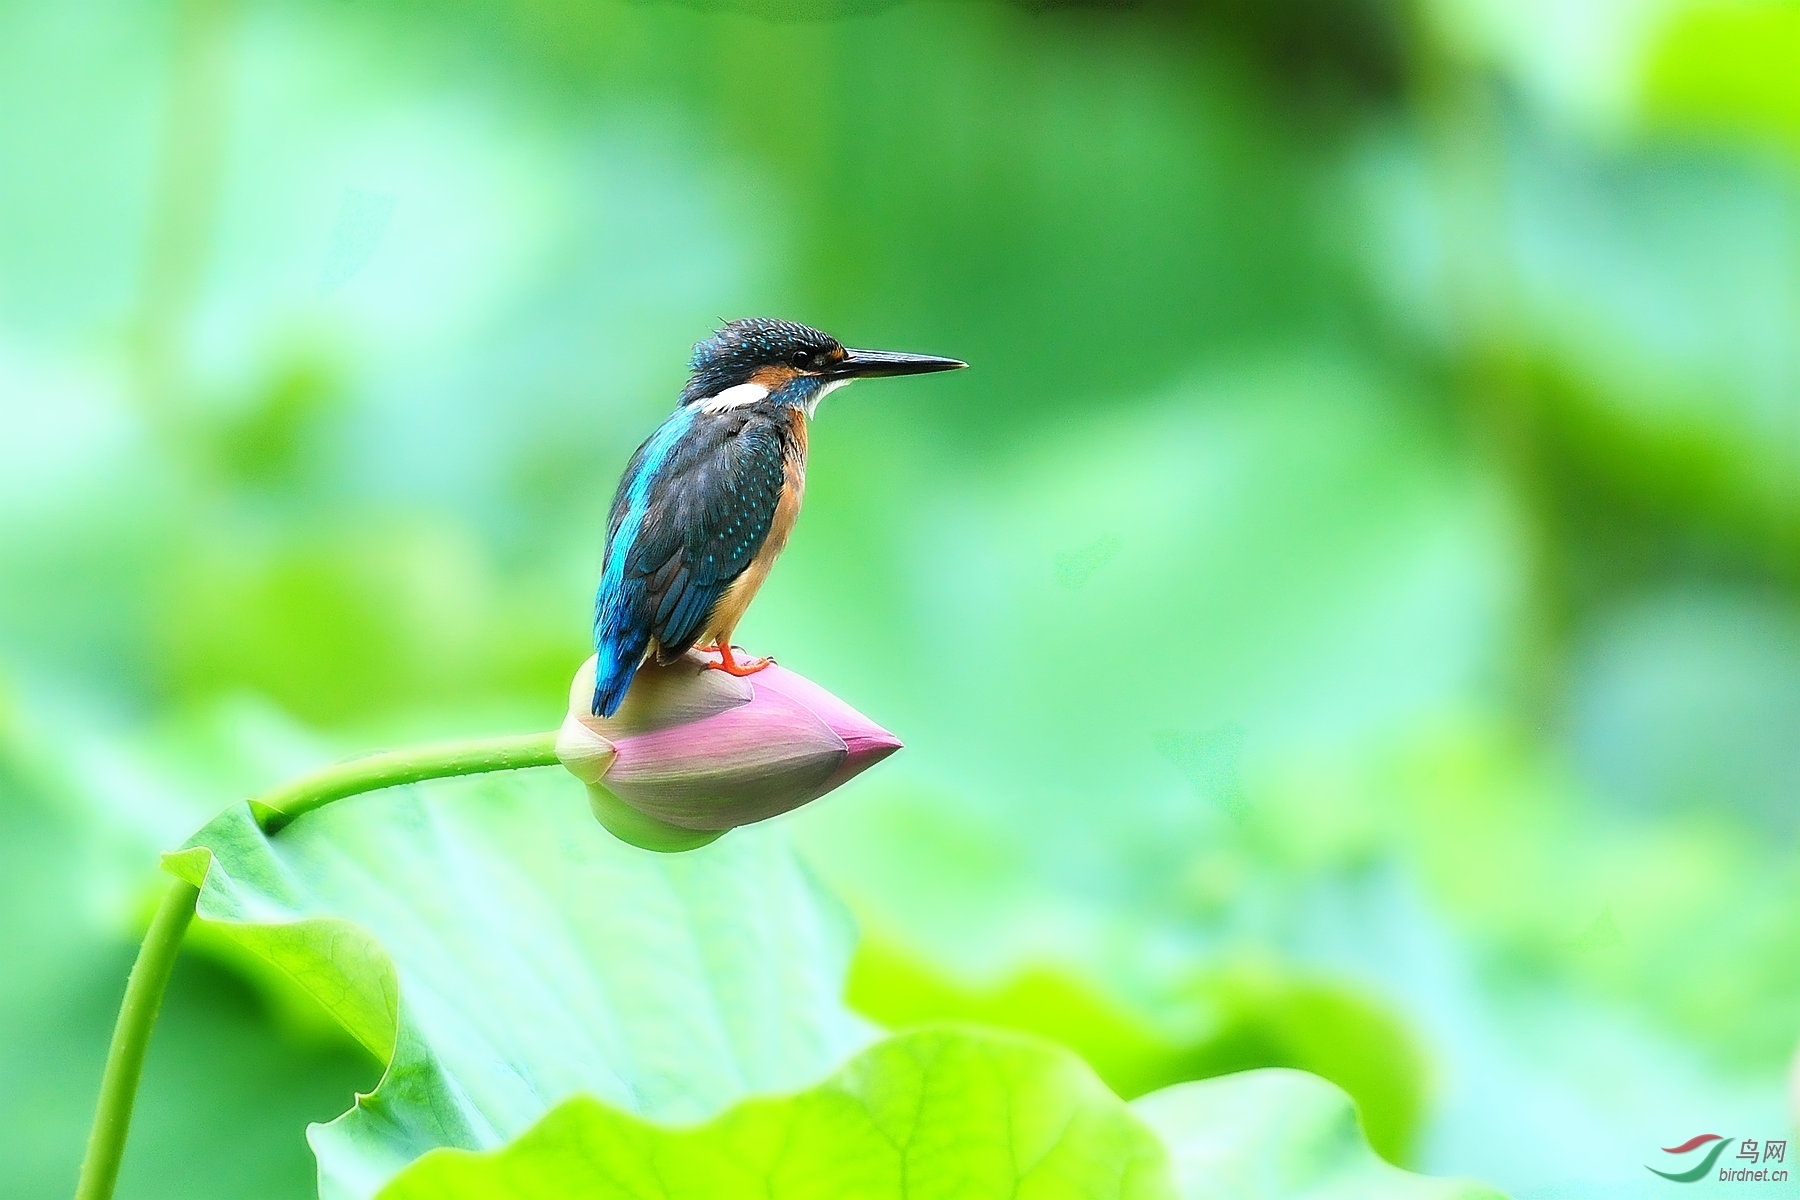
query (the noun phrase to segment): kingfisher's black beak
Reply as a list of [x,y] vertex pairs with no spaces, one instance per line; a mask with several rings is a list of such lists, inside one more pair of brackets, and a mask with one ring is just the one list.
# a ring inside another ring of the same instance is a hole
[[966,363],[956,359],[927,355],[880,351],[846,349],[844,359],[827,367],[824,373],[831,379],[848,379],[919,374],[966,368]]

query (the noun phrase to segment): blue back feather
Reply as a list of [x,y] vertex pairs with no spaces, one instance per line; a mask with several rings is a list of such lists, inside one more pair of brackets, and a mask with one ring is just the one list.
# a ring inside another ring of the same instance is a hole
[[794,435],[793,408],[773,396],[766,401],[709,412],[692,404],[677,410],[640,449],[625,473],[610,519],[611,535],[596,604],[594,631],[597,659],[594,713],[613,715],[653,642],[660,660],[668,661],[686,652],[705,631],[717,603],[763,548],[786,483],[788,458],[803,456],[805,443]]
[[659,471],[694,421],[694,409],[683,407],[676,410],[642,447],[620,493],[626,508],[610,540],[605,567],[596,597],[594,636],[597,657],[593,713],[609,717],[617,711],[648,646],[650,630],[636,615],[646,584],[644,578],[630,576],[625,567],[648,509],[650,492]]

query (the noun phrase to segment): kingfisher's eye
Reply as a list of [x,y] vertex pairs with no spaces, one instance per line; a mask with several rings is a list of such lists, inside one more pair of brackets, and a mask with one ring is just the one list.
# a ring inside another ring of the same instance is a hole
[[795,368],[805,369],[812,363],[813,355],[811,351],[806,349],[797,349],[790,356],[790,362]]

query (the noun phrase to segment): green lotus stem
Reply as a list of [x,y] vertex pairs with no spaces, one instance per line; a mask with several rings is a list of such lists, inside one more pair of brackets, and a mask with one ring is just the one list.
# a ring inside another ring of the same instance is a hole
[[76,1190],[76,1200],[108,1200],[114,1191],[149,1038],[184,934],[194,914],[199,889],[177,879],[165,895],[153,919],[131,972],[107,1056],[97,1108]]
[[271,835],[300,816],[339,799],[369,791],[432,779],[552,765],[557,764],[555,731],[497,738],[468,740],[369,755],[321,769],[278,788],[261,798],[261,806],[272,811],[261,814],[261,826]]
[[[76,1200],[109,1200],[113,1195],[150,1036],[184,935],[195,913],[199,890],[180,879],[169,888],[151,922],[130,975],[107,1056],[96,1112],[75,1193]],[[271,835],[301,815],[355,794],[436,778],[477,774],[557,764],[554,731],[500,738],[469,740],[370,755],[318,770],[270,792],[260,800],[259,819],[265,831]]]

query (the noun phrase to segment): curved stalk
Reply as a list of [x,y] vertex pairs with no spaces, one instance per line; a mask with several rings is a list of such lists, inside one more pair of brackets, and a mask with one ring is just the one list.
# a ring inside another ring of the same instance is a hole
[[557,764],[555,731],[488,739],[475,739],[367,755],[321,769],[282,786],[262,797],[260,821],[266,832],[273,834],[300,816],[339,799],[369,791],[431,779],[501,771]]
[[[149,1040],[184,935],[194,915],[199,892],[190,883],[177,880],[166,893],[147,932],[130,975],[107,1057],[96,1112],[75,1194],[75,1200],[110,1200],[115,1187]],[[259,823],[271,835],[303,814],[349,796],[428,779],[493,772],[556,764],[555,732],[449,743],[370,755],[321,769],[275,789],[259,801]]]
[[194,914],[198,890],[183,880],[176,880],[165,895],[148,930],[129,978],[108,1053],[96,1113],[77,1185],[76,1200],[107,1200],[114,1190],[149,1039],[184,934]]

